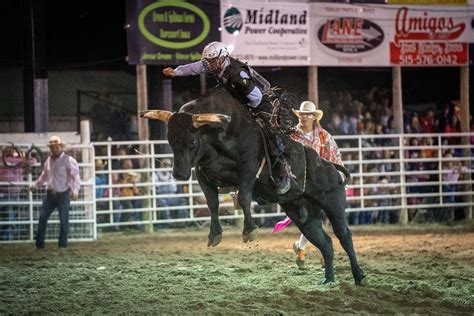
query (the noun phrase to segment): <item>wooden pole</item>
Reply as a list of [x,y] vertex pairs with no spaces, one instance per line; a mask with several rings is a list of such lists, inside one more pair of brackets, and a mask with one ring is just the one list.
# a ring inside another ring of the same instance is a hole
[[[140,112],[148,110],[147,87],[147,70],[146,65],[136,65],[137,87],[137,118]],[[138,124],[138,134],[139,140],[148,140],[149,136],[148,124],[148,120],[144,119],[139,119]]]
[[317,66],[309,66],[308,69],[308,99],[314,103],[319,106],[319,100],[318,79],[318,70]]
[[[403,134],[403,111],[402,88],[401,66],[393,66],[392,69],[392,97],[393,101],[394,125],[395,132],[398,134]],[[405,182],[404,167],[403,156],[404,158],[403,141],[403,136],[399,138],[400,145],[401,150],[399,151],[400,159],[400,166],[401,202],[401,207],[400,214],[399,223],[404,224],[408,224],[408,214],[406,192]]]
[[[146,65],[141,64],[136,66],[137,88],[137,108],[138,130],[138,137],[140,141],[144,141],[149,139],[149,129],[148,120],[144,119],[140,119],[140,112],[148,110],[147,78],[147,69]],[[140,159],[140,168],[149,168],[150,164],[148,158],[144,159]],[[153,225],[151,222],[144,225],[145,231],[148,232],[153,232]],[[140,145],[140,152],[145,154],[149,153],[148,147],[145,145]],[[150,211],[143,213],[143,219],[144,221],[152,219]],[[142,208],[149,208],[150,204],[150,200],[142,200]],[[142,181],[147,183],[149,180],[149,176],[145,173]],[[147,187],[145,194],[149,196],[151,195],[151,189]]]
[[[83,174],[82,181],[89,181],[95,178],[94,156],[89,148],[84,148],[82,151],[82,163],[88,164],[92,164],[92,167],[83,167]],[[81,145],[91,145],[90,138],[91,133],[90,130],[90,120],[81,120],[80,127]],[[93,200],[93,195],[96,193],[92,186],[83,186],[84,201],[89,201]],[[96,205],[85,204],[85,211],[87,218],[97,218],[96,211]],[[94,239],[96,239],[96,226],[98,222],[94,221]]]
[[[460,69],[460,92],[461,114],[461,130],[464,134],[470,132],[470,113],[469,102],[470,104],[469,95],[469,66],[462,66]],[[465,210],[465,215],[466,219],[471,220],[473,211],[471,204]],[[469,158],[469,162],[466,167],[470,168],[471,165],[470,160],[471,156],[471,152],[470,148],[464,149],[464,157]],[[462,137],[462,141],[463,145],[470,145],[470,137]],[[472,191],[472,185],[467,183],[465,190],[469,192]],[[472,201],[472,195],[468,195],[466,198],[469,205]]]

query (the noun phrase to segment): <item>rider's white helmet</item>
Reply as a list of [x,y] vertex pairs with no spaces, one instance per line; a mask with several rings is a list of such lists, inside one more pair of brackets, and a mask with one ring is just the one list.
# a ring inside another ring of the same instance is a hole
[[204,59],[210,59],[222,56],[227,57],[229,54],[227,48],[224,43],[215,41],[216,42],[212,42],[205,46],[205,47],[202,54]]
[[221,71],[222,67],[224,64],[225,60],[229,55],[227,48],[224,43],[215,41],[217,42],[212,42],[207,45],[203,50],[202,57],[202,61],[205,69],[207,73],[212,74],[216,74]]

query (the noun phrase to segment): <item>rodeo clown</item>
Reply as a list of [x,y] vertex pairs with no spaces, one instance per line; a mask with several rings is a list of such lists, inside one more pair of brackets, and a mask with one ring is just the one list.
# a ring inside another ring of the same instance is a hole
[[[267,111],[261,106],[264,93],[270,93],[270,83],[253,69],[253,68],[242,62],[229,56],[229,53],[224,43],[220,42],[211,42],[203,49],[202,58],[200,61],[179,66],[175,69],[168,67],[163,70],[163,74],[168,77],[185,76],[204,74],[217,79],[218,83],[222,85],[237,99],[243,104],[248,106],[255,113],[258,111]],[[278,194],[285,194],[290,188],[290,168],[284,156],[284,144],[279,134],[271,132],[276,148],[275,156],[280,160],[279,169],[279,178],[274,180],[276,185]],[[270,102],[265,100],[263,103],[267,103],[265,108],[271,107]]]

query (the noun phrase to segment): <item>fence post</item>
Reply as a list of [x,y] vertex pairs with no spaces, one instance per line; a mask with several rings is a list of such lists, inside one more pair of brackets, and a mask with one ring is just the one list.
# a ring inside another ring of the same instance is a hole
[[[94,159],[94,155],[90,148],[82,148],[82,162],[84,165],[82,174],[84,178],[80,181],[87,182],[91,182],[93,186],[84,186],[83,191],[84,201],[92,200],[92,205],[85,205],[84,208],[88,218],[94,219],[93,227],[93,231],[94,239],[98,238],[97,237],[97,230],[96,207],[95,184],[95,174]],[[85,146],[91,144],[90,139],[90,120],[81,120],[80,125],[81,144]]]
[[[148,110],[147,76],[147,66],[141,64],[136,66],[136,70],[137,98],[137,117],[139,117],[140,112]],[[148,120],[142,119],[138,119],[138,137],[140,141],[148,141],[149,137]],[[148,221],[148,223],[144,225],[146,232],[153,232],[153,226],[152,221],[151,212],[145,212],[143,215],[143,219]],[[149,168],[149,162],[148,158],[140,159],[140,168]],[[141,152],[147,155],[149,154],[149,149],[146,142],[146,144],[140,144],[140,152]],[[150,200],[149,199],[145,200],[142,200],[142,207],[149,208],[150,204]],[[148,182],[150,177],[146,173],[142,181]],[[149,196],[151,192],[148,186],[146,194]]]
[[[461,114],[461,128],[463,133],[470,133],[470,124],[469,120],[470,116],[469,99],[469,66],[461,66],[460,69],[460,83],[461,87],[460,92]],[[468,158],[469,165],[465,167],[467,167],[470,169],[472,165],[471,157],[470,138],[469,136],[462,136],[462,144],[469,147],[463,150],[463,155]],[[470,194],[466,196],[466,199],[469,204],[465,209],[465,215],[466,219],[471,220],[473,211],[471,203],[472,201],[472,195]],[[469,192],[472,191],[472,186],[470,183],[465,185],[465,190]],[[470,174],[468,178],[471,178]]]
[[405,170],[404,149],[404,145],[403,140],[404,138],[402,134],[400,137],[399,135],[399,143],[400,149],[399,153],[400,159],[400,178],[401,200],[401,206],[399,222],[400,224],[404,225],[408,224],[408,215],[407,200],[406,191]]

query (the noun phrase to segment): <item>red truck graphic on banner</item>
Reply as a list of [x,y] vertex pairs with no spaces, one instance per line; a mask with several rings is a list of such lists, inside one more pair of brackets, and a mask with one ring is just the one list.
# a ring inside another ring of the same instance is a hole
[[335,51],[351,54],[365,52],[377,48],[384,41],[384,33],[381,27],[375,23],[367,19],[355,17],[338,17],[340,18],[329,19],[322,25],[318,31],[318,39],[323,45]]
[[417,66],[450,65],[466,65],[468,61],[468,45],[465,39],[466,23],[466,17],[453,12],[446,11],[442,12],[435,12],[428,10],[414,10],[406,7],[402,7],[396,11],[394,24],[395,33],[393,39],[390,43],[390,55],[391,63],[397,65]]

